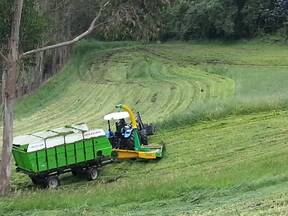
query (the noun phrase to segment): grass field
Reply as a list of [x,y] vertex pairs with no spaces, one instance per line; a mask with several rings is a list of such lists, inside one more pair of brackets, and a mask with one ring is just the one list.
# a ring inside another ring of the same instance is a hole
[[50,191],[34,188],[26,176],[18,173],[13,174],[13,192],[11,197],[0,200],[0,215],[167,215],[285,215],[288,210],[288,172],[286,168],[288,149],[288,99],[286,95],[288,88],[288,50],[286,46],[266,44],[258,42],[245,42],[229,44],[214,42],[173,43],[144,45],[133,43],[102,43],[91,41],[84,41],[76,47],[70,61],[63,70],[35,93],[19,100],[16,110],[16,133],[20,134],[80,122],[86,122],[92,127],[106,127],[102,118],[105,113],[114,111],[115,104],[126,103],[143,113],[144,120],[158,124],[159,129],[158,134],[152,138],[150,142],[166,144],[165,158],[157,162],[142,162],[128,161],[109,165],[103,168],[100,180],[93,182],[87,182],[83,179],[65,175],[62,179],[62,185],[58,190]]

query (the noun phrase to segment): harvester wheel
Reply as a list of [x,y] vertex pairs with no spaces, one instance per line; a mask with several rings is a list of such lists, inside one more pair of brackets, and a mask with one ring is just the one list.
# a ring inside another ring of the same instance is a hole
[[97,168],[93,167],[91,167],[87,169],[87,177],[89,181],[96,180],[98,177],[98,172]]
[[134,150],[135,146],[134,139],[134,135],[132,134],[129,139],[130,140],[127,140],[126,148],[124,149],[130,150]]
[[49,189],[56,189],[60,184],[60,182],[58,176],[51,176],[47,178],[47,180],[46,184]]
[[140,134],[141,144],[146,145],[148,145],[148,137],[146,131],[147,130],[144,130],[140,132]]
[[150,124],[144,124],[144,128],[146,131],[147,136],[150,136],[155,134],[156,129],[154,125]]

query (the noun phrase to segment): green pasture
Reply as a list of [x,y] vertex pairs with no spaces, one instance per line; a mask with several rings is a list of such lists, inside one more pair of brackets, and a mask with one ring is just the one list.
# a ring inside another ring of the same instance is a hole
[[165,144],[166,149],[164,158],[159,162],[128,161],[109,165],[103,168],[101,178],[94,182],[87,182],[83,179],[64,175],[62,179],[62,185],[58,190],[52,191],[35,188],[25,175],[14,173],[12,184],[13,190],[10,197],[0,200],[0,215],[237,215],[275,215],[284,214],[288,210],[287,187],[288,174],[287,170],[288,154],[288,114],[287,110],[288,100],[286,93],[288,89],[288,51],[287,46],[254,42],[223,43],[219,42],[203,42],[152,44],[147,45],[136,43],[101,43],[93,41],[84,41],[75,47],[72,57],[63,70],[34,93],[20,99],[17,103],[15,125],[16,134],[28,133],[75,123],[86,122],[92,127],[102,128],[107,126],[102,119],[106,113],[115,111],[114,106],[119,103],[126,103],[142,113],[144,121],[156,123],[158,130],[157,135],[151,138],[150,143]]

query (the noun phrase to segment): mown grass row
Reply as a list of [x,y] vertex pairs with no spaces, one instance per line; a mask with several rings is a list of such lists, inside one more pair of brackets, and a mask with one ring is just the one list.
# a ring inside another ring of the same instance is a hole
[[[35,94],[22,100],[16,108],[17,116],[16,129],[18,134],[76,122],[87,122],[94,127],[102,127],[106,124],[102,120],[103,115],[114,110],[114,105],[118,103],[127,103],[143,113],[147,121],[154,122],[162,122],[160,126],[171,126],[173,122],[183,123],[188,122],[192,123],[201,120],[217,119],[232,114],[241,114],[262,111],[285,109],[287,100],[285,94],[287,87],[286,83],[287,75],[285,65],[279,66],[278,60],[286,62],[286,48],[277,45],[269,46],[255,43],[227,45],[219,43],[209,44],[175,44],[153,45],[144,46],[139,44],[127,43],[99,43],[89,41],[79,45],[75,51],[74,57],[61,74],[56,77]],[[191,65],[189,60],[195,61],[196,66]]]
[[7,215],[31,214],[38,215],[168,215],[225,215],[260,214],[268,210],[271,214],[285,213],[287,209],[286,189],[288,176],[286,169],[287,159],[287,128],[288,120],[286,91],[288,74],[285,63],[288,59],[288,52],[286,47],[276,45],[268,46],[256,43],[239,44],[206,43],[147,45],[124,43],[101,44],[92,42],[85,42],[76,49],[74,57],[64,70],[37,92],[19,102],[17,108],[16,130],[18,134],[56,127],[81,121],[87,122],[93,127],[105,127],[102,118],[104,114],[114,110],[114,104],[126,102],[141,112],[146,121],[157,122],[159,130],[158,135],[152,138],[151,142],[165,144],[166,150],[163,160],[154,163],[136,162],[125,162],[104,167],[100,181],[87,183],[84,179],[71,178],[68,174],[62,178],[63,185],[56,191],[43,191],[33,187],[26,175],[13,174],[13,195],[9,198],[0,200],[0,214]]
[[[232,197],[243,196],[251,191],[258,192],[269,186],[284,184],[288,178],[288,173],[286,169],[288,148],[287,143],[287,136],[288,116],[287,112],[281,112],[276,115],[269,113],[257,114],[200,124],[193,127],[187,126],[161,133],[153,138],[154,143],[166,143],[166,153],[164,159],[155,163],[127,162],[118,164],[114,164],[103,169],[101,181],[88,183],[80,179],[76,180],[67,176],[63,186],[58,191],[44,191],[31,188],[24,192],[20,190],[18,194],[5,201],[0,202],[0,207],[4,213],[15,213],[19,211],[26,213],[49,212],[53,214],[53,210],[60,210],[67,213],[79,213],[84,212],[91,215],[100,214],[107,214],[128,215],[130,211],[136,213],[135,208],[152,215],[155,210],[158,215],[164,214],[172,215],[183,213],[183,209],[178,212],[175,205],[169,214],[165,210],[168,204],[176,200],[181,208],[185,207],[192,215],[197,208],[201,211],[201,205],[208,205],[209,201],[214,200],[214,205],[209,206],[227,213],[235,211],[230,209],[221,209],[216,200],[222,200],[221,205],[233,205]],[[151,203],[155,205],[142,207],[142,203]],[[252,195],[247,201],[254,203]],[[240,212],[246,208],[239,208]],[[71,180],[75,181],[72,185]]]
[[[118,50],[117,48],[111,49],[109,45],[106,50],[98,49],[97,42],[93,49],[91,44],[84,44],[75,50],[75,55],[62,72],[37,92],[30,97],[22,99],[18,104],[16,111],[17,115],[16,124],[16,129],[17,133],[23,133],[46,129],[50,127],[57,127],[78,122],[86,122],[93,127],[104,127],[105,123],[102,119],[104,115],[115,110],[115,105],[119,103],[126,103],[142,113],[146,120],[152,122],[164,120],[169,116],[184,112],[194,102],[208,100],[211,98],[222,98],[233,95],[234,89],[234,84],[233,80],[220,75],[204,72],[196,66],[179,66],[172,62],[168,65],[159,58],[148,55],[137,45],[123,49]],[[87,50],[84,54],[82,48],[88,46]]]

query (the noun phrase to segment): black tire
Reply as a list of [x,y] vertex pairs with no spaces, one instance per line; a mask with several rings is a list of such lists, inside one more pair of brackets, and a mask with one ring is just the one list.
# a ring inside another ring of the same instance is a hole
[[51,176],[47,178],[46,183],[47,188],[52,189],[56,189],[60,184],[60,182],[58,176]]
[[154,125],[150,124],[151,125],[146,124],[145,123],[144,128],[146,131],[147,136],[150,136],[155,134],[155,129]]
[[148,145],[148,137],[146,131],[147,130],[142,130],[140,133],[141,144],[146,145]]
[[33,184],[36,185],[40,185],[40,181],[38,177],[36,176],[30,176],[30,178]]
[[134,150],[135,148],[134,138],[134,134],[131,134],[130,138],[127,140],[127,144],[126,149],[129,150]]
[[74,170],[71,170],[72,176],[77,176],[78,174],[78,172]]
[[75,176],[81,175],[83,172],[82,168],[78,167],[74,167],[76,168],[72,168],[71,171],[72,175]]
[[46,181],[45,177],[37,176],[29,176],[32,182],[35,186],[46,187]]
[[87,170],[87,178],[89,181],[96,180],[98,177],[98,169],[95,167],[89,167]]

